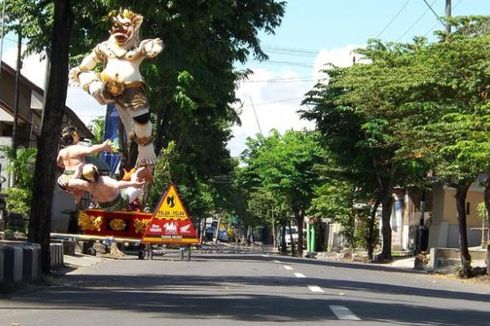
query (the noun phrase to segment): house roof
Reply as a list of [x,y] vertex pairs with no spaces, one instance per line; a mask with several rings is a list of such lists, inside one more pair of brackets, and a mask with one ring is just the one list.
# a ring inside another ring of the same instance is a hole
[[[94,137],[90,130],[83,122],[75,113],[72,109],[65,105],[65,114],[68,119],[76,126],[80,133],[88,138],[92,138]],[[21,74],[19,80],[20,83],[26,85],[30,89],[38,93],[44,98],[44,90],[39,87],[32,82]],[[2,61],[1,64],[1,70],[4,71],[8,74],[15,76],[16,72],[14,68]],[[13,116],[15,110],[6,103],[0,99],[0,106]],[[24,117],[20,117],[21,120],[25,122],[30,123],[30,121],[27,121]]]

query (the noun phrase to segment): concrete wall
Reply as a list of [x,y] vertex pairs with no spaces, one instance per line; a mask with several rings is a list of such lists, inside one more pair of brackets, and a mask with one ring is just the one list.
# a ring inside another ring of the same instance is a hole
[[[12,242],[0,243],[0,283],[10,283],[31,282],[38,281],[41,276],[41,250],[40,245],[35,244]],[[51,265],[51,269],[56,269],[64,266],[63,247],[63,243],[50,243]]]
[[[460,267],[461,265],[460,251],[458,249],[446,248],[431,248],[430,253],[430,260],[429,267],[433,270],[443,269],[449,267]],[[473,262],[474,260],[485,260],[487,253],[483,250],[469,250]]]
[[[433,186],[433,199],[432,224],[429,230],[429,248],[440,247],[459,248],[459,236],[455,197],[455,189],[450,187],[439,185]],[[481,221],[478,217],[477,209],[477,205],[483,201],[483,193],[479,186],[475,183],[469,189],[467,197],[467,226],[468,242],[469,246],[477,246],[481,244],[481,231],[472,228],[481,227]]]
[[0,283],[7,283],[30,282],[39,280],[41,275],[40,264],[40,246],[36,244],[18,243],[0,243]]

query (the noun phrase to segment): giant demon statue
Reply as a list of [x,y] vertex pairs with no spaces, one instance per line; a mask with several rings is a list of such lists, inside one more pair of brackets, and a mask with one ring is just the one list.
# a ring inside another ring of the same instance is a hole
[[[97,45],[88,56],[84,58],[79,66],[70,70],[70,79],[74,85],[80,85],[101,104],[114,103],[118,110],[128,138],[133,137],[138,145],[138,152],[137,165],[142,166],[156,164],[156,156],[154,150],[148,100],[143,79],[139,71],[139,67],[143,59],[156,57],[163,50],[163,43],[159,38],[140,41],[139,30],[143,20],[142,16],[125,9],[111,15],[113,22],[109,39]],[[92,70],[100,63],[105,63],[104,68],[100,74]]]

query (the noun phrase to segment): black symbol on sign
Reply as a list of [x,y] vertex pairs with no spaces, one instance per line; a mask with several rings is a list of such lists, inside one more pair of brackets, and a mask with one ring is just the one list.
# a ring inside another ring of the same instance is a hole
[[167,199],[167,203],[170,208],[173,208],[175,205],[175,201],[173,196],[168,196]]

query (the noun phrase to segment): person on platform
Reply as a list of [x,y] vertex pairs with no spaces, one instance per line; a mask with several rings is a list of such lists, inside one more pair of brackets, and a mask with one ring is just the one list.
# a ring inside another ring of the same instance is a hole
[[62,131],[62,143],[64,147],[59,152],[57,158],[57,166],[64,170],[60,177],[58,178],[57,182],[61,189],[73,195],[77,205],[83,195],[84,191],[77,190],[69,187],[70,180],[81,177],[82,172],[82,168],[84,164],[84,157],[88,155],[93,155],[103,151],[113,152],[112,144],[110,140],[107,140],[101,144],[90,146],[84,146],[79,144],[80,138],[78,131],[75,127],[65,127]]
[[93,198],[97,203],[101,209],[109,211],[126,210],[129,204],[134,202],[141,193],[142,187],[145,183],[143,178],[145,169],[144,167],[137,169],[131,176],[129,181],[122,180],[118,181],[108,176],[100,176],[97,167],[92,164],[84,164],[82,170],[82,175],[80,179],[73,179],[68,182],[70,187],[78,190],[90,192]]

